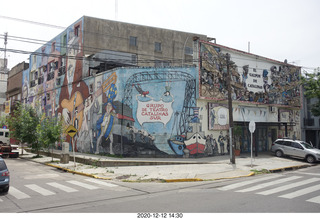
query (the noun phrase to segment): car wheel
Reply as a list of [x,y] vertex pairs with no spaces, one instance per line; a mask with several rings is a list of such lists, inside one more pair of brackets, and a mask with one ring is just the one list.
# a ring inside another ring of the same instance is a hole
[[308,163],[314,163],[315,161],[315,160],[314,156],[310,155],[308,155],[306,159]]
[[277,150],[275,154],[277,157],[282,157],[283,156],[283,152],[279,150]]

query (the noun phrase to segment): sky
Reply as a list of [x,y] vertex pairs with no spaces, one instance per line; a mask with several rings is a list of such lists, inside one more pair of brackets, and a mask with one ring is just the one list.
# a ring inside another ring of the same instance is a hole
[[[43,44],[52,39],[63,31],[60,27],[67,27],[84,15],[99,18],[155,27],[202,34],[215,38],[218,44],[247,52],[250,44],[250,53],[280,61],[287,59],[288,63],[301,66],[303,71],[312,72],[315,68],[320,67],[320,0],[163,0],[159,1],[153,0],[93,0],[89,1],[73,0],[54,0],[50,1],[36,0],[12,0],[8,1],[1,1],[0,14],[0,48],[4,49],[4,32],[8,33],[7,49],[34,51],[41,47],[41,44],[17,41],[18,37],[43,40]],[[7,52],[8,69],[24,61],[28,62],[29,55]],[[4,52],[0,50],[0,57],[4,59]],[[52,26],[42,25],[38,23],[53,25]]]

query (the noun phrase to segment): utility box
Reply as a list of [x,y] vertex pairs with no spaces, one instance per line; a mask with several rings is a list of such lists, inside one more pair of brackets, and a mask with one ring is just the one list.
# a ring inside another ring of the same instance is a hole
[[65,142],[63,142],[62,147],[62,152],[61,154],[60,163],[66,164],[69,163],[70,158],[69,151],[69,143]]

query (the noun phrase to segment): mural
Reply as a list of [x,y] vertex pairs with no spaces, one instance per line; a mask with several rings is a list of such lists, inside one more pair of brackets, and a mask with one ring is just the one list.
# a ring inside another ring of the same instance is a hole
[[[63,119],[65,126],[73,125],[78,131],[73,140],[76,151],[85,153],[110,154],[129,156],[147,156],[184,157],[211,156],[227,154],[230,149],[228,133],[229,124],[227,106],[221,103],[207,103],[200,108],[197,104],[197,98],[220,100],[225,100],[227,96],[226,83],[225,55],[217,48],[211,45],[202,43],[200,69],[193,67],[139,68],[117,68],[90,76],[90,61],[84,60],[82,27],[83,23],[80,19],[47,44],[43,46],[30,56],[30,69],[23,72],[23,79],[22,85],[24,102],[30,104],[40,112]],[[250,102],[285,105],[291,104],[295,105],[299,103],[299,91],[296,84],[299,79],[299,71],[291,66],[285,64],[261,70],[255,72],[251,63],[242,63],[240,67],[236,66],[231,67],[232,77],[232,99],[241,102]],[[267,109],[235,107],[233,110],[235,117],[251,116],[259,114],[262,119],[266,118]],[[70,136],[64,135],[62,141],[71,142]],[[208,116],[203,119],[203,112],[207,112]],[[202,125],[208,121],[208,126]],[[70,142],[70,151],[72,146]]]
[[[196,105],[196,79],[197,71],[196,67],[184,68],[122,68],[81,79],[85,67],[77,58],[64,60],[48,59],[48,66],[45,70],[42,60],[38,58],[34,68],[38,71],[43,70],[40,75],[44,78],[43,82],[32,84],[32,88],[28,87],[30,83],[28,72],[25,72],[23,85],[28,103],[38,107],[39,111],[62,118],[66,126],[73,125],[78,131],[74,138],[75,150],[81,152],[103,154],[115,154],[127,156],[192,156],[208,154],[205,134],[201,128],[201,119],[199,115],[199,109]],[[65,53],[72,57],[81,56],[81,34],[76,38],[71,27],[68,33],[68,48]],[[53,72],[55,80],[51,80],[46,72]],[[64,141],[70,142],[70,136],[64,136]],[[51,63],[58,63],[50,68]],[[60,51],[54,51],[56,55]]]
[[[232,98],[234,101],[253,102],[265,104],[274,104],[296,106],[300,106],[300,92],[299,88],[300,72],[300,68],[290,65],[285,62],[283,64],[275,65],[270,63],[267,69],[265,63],[259,67],[256,63],[247,58],[239,56],[234,59],[238,61],[234,65],[230,66],[232,93]],[[227,84],[225,79],[227,78],[227,71],[226,54],[222,53],[220,48],[207,43],[201,43],[201,52],[200,75],[201,79],[200,88],[200,96],[220,100],[227,99]]]

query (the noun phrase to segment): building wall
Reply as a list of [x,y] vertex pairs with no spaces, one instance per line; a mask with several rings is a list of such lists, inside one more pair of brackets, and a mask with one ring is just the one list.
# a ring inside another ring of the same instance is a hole
[[[145,26],[126,23],[89,17],[84,16],[84,48],[85,46],[84,54],[89,55],[106,50],[105,53],[109,54],[113,51],[125,52],[137,56],[137,65],[142,66],[155,66],[156,60],[162,60],[167,62],[167,66],[179,66],[188,62],[190,65],[190,57],[192,61],[192,53],[188,55],[185,55],[185,51],[186,47],[193,49],[193,37],[196,36],[203,40],[207,40],[206,35],[200,34],[177,31]],[[137,45],[135,46],[130,45],[130,36],[137,38]],[[117,61],[124,59],[123,54],[111,58]],[[156,42],[161,44],[161,50],[156,52],[155,45]]]
[[318,116],[314,116],[311,111],[312,105],[316,103],[317,99],[316,98],[312,98],[310,99],[304,96],[303,99],[303,106],[301,112],[301,124],[302,134],[301,139],[309,143],[311,142],[313,146],[317,147],[315,148],[320,148],[320,117]]
[[[266,151],[270,149],[272,141],[279,137],[283,137],[300,138],[301,134],[300,121],[300,91],[299,87],[300,73],[300,68],[280,62],[239,51],[219,45],[206,42],[201,42],[200,46],[199,93],[199,97],[198,106],[202,109],[201,114],[205,121],[207,117],[207,124],[203,124],[203,129],[207,136],[217,142],[220,136],[220,141],[224,147],[225,152],[228,146],[229,122],[228,103],[227,99],[228,95],[227,82],[226,53],[230,54],[230,61],[235,63],[230,68],[232,93],[231,98],[233,103],[232,108],[234,125],[242,127],[241,138],[237,142],[242,152],[250,152],[250,133],[248,129],[248,123],[255,120],[257,129],[254,135],[254,144],[257,148],[253,150],[260,151]],[[222,151],[219,146],[219,154]]]
[[7,100],[11,100],[11,104],[14,104],[14,101],[21,101],[22,87],[21,89],[22,79],[22,72],[27,69],[29,68],[29,64],[24,62],[22,62],[12,68],[8,73],[7,93]]
[[[50,108],[49,103],[60,103],[55,111],[55,116],[62,117],[66,127],[72,124],[78,131],[74,138],[76,150],[80,152],[95,153],[106,153],[133,156],[176,156],[177,154],[171,146],[169,140],[176,135],[179,129],[187,129],[183,127],[190,118],[194,118],[194,114],[190,107],[195,107],[195,90],[197,69],[195,67],[183,68],[123,68],[117,69],[83,79],[80,83],[81,90],[75,85],[71,91],[71,97],[68,92],[63,92],[63,87],[56,87],[53,92],[52,102],[47,101],[45,105],[37,108],[43,112]],[[28,98],[30,104],[37,106],[38,98]],[[69,142],[71,137],[65,136],[64,141]],[[71,118],[75,106],[76,112],[75,116]]]
[[[78,131],[74,138],[76,150],[80,152],[120,154],[127,156],[211,156],[228,153],[228,132],[229,126],[226,94],[226,73],[219,57],[227,52],[231,54],[231,58],[238,66],[231,68],[233,93],[233,114],[236,125],[240,126],[243,138],[237,140],[243,152],[249,152],[248,124],[252,119],[258,123],[254,139],[257,151],[265,151],[269,149],[272,140],[280,136],[300,136],[299,122],[296,118],[299,107],[299,90],[297,85],[300,69],[294,66],[202,41],[197,45],[193,34],[84,17],[70,26],[59,35],[38,49],[30,58],[29,70],[23,72],[23,97],[25,102],[31,104],[40,112],[62,118],[66,127],[73,125]],[[194,50],[195,57],[200,58],[199,67],[163,67],[153,68],[156,59],[172,60],[171,65],[184,65],[184,49],[190,46],[199,50]],[[126,67],[103,71],[95,69],[101,63],[110,65],[138,66],[142,67]],[[154,42],[161,41],[163,46],[162,55],[155,52]],[[129,46],[130,36],[137,36],[138,43],[136,47]],[[138,61],[129,63],[131,55],[136,55]],[[70,142],[70,136],[65,135],[63,141]]]

